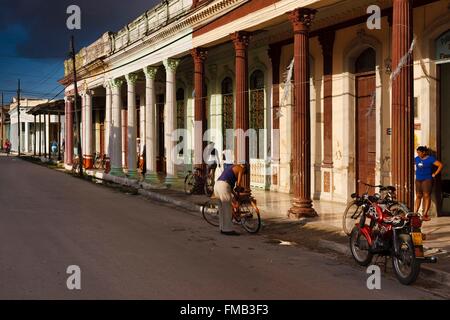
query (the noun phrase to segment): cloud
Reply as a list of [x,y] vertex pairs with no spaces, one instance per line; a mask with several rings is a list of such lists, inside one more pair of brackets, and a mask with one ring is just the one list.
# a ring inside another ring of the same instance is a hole
[[[63,58],[67,56],[69,49],[69,41],[72,31],[68,30],[66,26],[67,15],[66,10],[69,5],[75,4],[81,8],[82,29],[74,32],[77,49],[86,46],[96,40],[105,32],[118,30],[147,10],[161,1],[157,0],[137,0],[133,1],[89,0],[0,0],[0,47],[5,47],[0,54],[15,52],[19,57],[36,58]],[[10,41],[20,34],[16,41]],[[14,33],[16,28],[18,33]]]

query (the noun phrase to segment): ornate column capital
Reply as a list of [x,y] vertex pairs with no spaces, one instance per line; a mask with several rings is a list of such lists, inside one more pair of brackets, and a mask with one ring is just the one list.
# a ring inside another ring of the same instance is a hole
[[163,63],[166,69],[166,71],[171,70],[169,71],[175,72],[180,62],[180,60],[178,59],[169,58],[164,60]]
[[206,60],[208,52],[207,49],[199,47],[191,50],[191,56],[193,57],[194,61],[194,63],[202,63]]
[[84,88],[82,92],[81,93],[82,96],[92,96],[94,95],[94,91],[89,89],[90,88]]
[[318,10],[306,8],[298,8],[288,13],[289,20],[290,20],[293,26],[294,33],[301,32],[308,32],[317,11]]
[[120,88],[124,82],[124,80],[120,78],[115,78],[110,81],[110,84],[111,88]]
[[103,84],[103,86],[106,90],[111,89],[112,85],[111,84],[111,79],[106,79]]
[[250,33],[248,32],[242,31],[238,31],[232,34],[231,35],[231,39],[233,43],[235,50],[244,50],[248,47],[250,39]]
[[146,79],[155,80],[158,68],[154,66],[148,66],[143,68],[143,71],[145,75]]
[[128,85],[133,85],[137,82],[138,78],[138,75],[134,73],[130,73],[126,75],[125,74],[125,78]]

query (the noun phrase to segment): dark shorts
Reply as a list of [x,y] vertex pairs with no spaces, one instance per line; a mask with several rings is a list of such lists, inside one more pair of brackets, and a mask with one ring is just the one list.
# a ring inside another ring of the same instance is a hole
[[433,179],[428,179],[426,180],[416,180],[415,185],[416,189],[416,193],[431,193],[432,191],[433,183]]

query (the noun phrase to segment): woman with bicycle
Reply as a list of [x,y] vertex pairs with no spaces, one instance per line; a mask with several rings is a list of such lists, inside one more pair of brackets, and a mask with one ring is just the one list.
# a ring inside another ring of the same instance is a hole
[[[431,204],[431,195],[433,184],[433,179],[440,173],[443,168],[443,164],[439,161],[433,156],[429,154],[429,149],[425,146],[419,146],[416,151],[418,156],[415,158],[416,174],[416,180],[415,184],[416,190],[415,213],[419,210],[423,198],[423,215],[422,220],[427,221],[431,220],[428,214]],[[433,173],[433,166],[437,166],[437,170]]]
[[240,235],[232,229],[232,200],[233,196],[232,192],[233,188],[238,192],[243,191],[242,184],[244,175],[248,173],[248,164],[238,164],[229,167],[223,171],[223,172],[216,183],[214,189],[215,193],[220,200],[219,225],[221,233],[225,235]]

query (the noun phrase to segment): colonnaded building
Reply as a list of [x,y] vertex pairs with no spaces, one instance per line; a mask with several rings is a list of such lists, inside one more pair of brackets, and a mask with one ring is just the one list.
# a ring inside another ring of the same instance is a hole
[[[165,182],[171,184],[182,178],[193,165],[202,163],[203,133],[221,151],[227,149],[234,152],[234,161],[245,160],[251,163],[250,185],[254,188],[295,194],[291,214],[314,215],[311,199],[346,202],[355,190],[365,190],[357,181],[396,185],[400,199],[412,205],[414,193],[414,145],[428,145],[444,163],[450,164],[450,0],[168,0],[152,8],[117,32],[108,32],[75,55],[80,93],[83,160],[86,167],[91,167],[94,152],[105,154],[111,159],[112,174],[135,176],[138,155],[145,149],[147,176],[151,181],[158,172],[165,174]],[[66,88],[67,137],[65,161],[69,166],[73,160],[74,87],[71,60],[65,61],[65,78],[60,81]],[[439,213],[450,209],[442,195],[442,187],[450,177],[450,171],[445,168],[436,190],[434,207]],[[249,139],[225,139],[227,128],[256,131]],[[176,129],[187,129],[188,135],[182,138],[171,134]],[[181,141],[185,147],[171,151]]]

